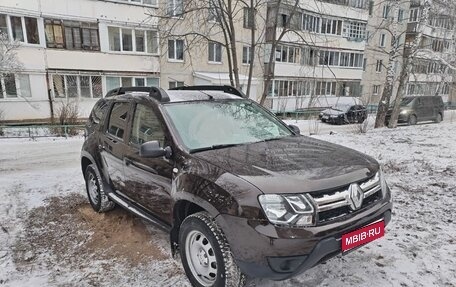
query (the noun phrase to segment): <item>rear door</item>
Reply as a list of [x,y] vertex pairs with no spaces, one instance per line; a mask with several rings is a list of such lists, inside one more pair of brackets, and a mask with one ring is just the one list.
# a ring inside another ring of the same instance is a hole
[[156,158],[143,158],[139,156],[139,151],[141,144],[151,141],[158,141],[162,147],[171,145],[167,131],[161,117],[157,117],[158,110],[154,110],[152,106],[138,103],[135,107],[132,123],[131,132],[128,141],[128,146],[124,161],[124,174],[127,187],[124,192],[127,197],[136,203],[164,221],[171,224],[171,186],[173,165],[173,161],[164,157]]
[[416,114],[418,121],[428,120],[427,119],[428,115],[426,110],[428,109],[425,105],[423,98],[424,97],[417,97],[415,100],[415,108]]
[[123,159],[126,149],[125,139],[130,113],[131,105],[127,102],[115,102],[111,107],[110,113],[108,119],[106,129],[103,134],[100,146],[100,153],[102,157],[102,163],[104,166],[104,170],[106,170],[113,186],[117,190],[122,191],[125,187],[123,180]]

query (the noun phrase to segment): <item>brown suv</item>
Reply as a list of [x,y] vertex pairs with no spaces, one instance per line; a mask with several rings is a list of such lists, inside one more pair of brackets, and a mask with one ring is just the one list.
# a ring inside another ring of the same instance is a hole
[[267,110],[245,97],[240,91],[228,86],[194,86],[165,91],[157,88],[121,88],[112,91],[95,105],[86,127],[87,136],[81,152],[81,163],[90,203],[97,212],[105,212],[118,205],[151,222],[169,233],[172,255],[179,253],[188,278],[193,286],[243,286],[247,276],[283,280],[298,274],[342,252],[347,252],[383,235],[384,227],[391,219],[391,195],[377,160],[350,149],[301,135],[297,127],[286,125]]

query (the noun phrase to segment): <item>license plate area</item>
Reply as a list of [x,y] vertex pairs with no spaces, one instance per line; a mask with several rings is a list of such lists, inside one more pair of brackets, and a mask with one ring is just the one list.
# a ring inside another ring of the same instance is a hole
[[356,248],[366,244],[384,236],[384,231],[385,225],[384,220],[379,221],[363,227],[354,231],[342,235],[342,253],[348,252]]

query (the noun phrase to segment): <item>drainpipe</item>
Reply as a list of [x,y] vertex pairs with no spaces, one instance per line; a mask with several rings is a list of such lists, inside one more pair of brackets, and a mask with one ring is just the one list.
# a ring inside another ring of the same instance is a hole
[[48,97],[50,108],[51,123],[54,124],[54,110],[52,97],[51,88],[50,88],[51,86],[49,82],[49,73],[47,69],[46,72],[46,80],[48,95]]

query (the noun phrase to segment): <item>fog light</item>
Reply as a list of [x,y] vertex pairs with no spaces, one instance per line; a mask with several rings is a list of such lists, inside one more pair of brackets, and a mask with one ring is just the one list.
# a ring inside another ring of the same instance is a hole
[[308,226],[313,224],[313,216],[311,215],[305,215],[301,217],[296,223],[297,226]]

